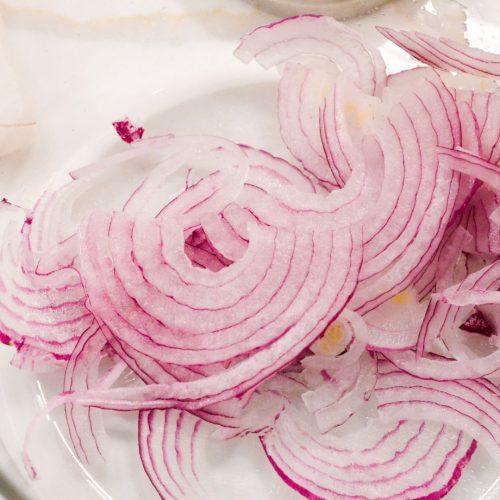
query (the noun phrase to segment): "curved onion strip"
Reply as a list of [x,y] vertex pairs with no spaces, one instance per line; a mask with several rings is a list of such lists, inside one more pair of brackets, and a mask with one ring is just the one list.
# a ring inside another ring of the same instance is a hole
[[466,45],[452,41],[443,37],[437,38],[418,32],[399,31],[384,27],[376,28],[387,38],[420,61],[431,66],[448,71],[459,71],[479,76],[496,78],[500,77],[500,55],[489,53],[477,48],[473,48]]
[[[249,247],[241,260],[217,273],[209,273],[192,267],[186,258],[179,258],[181,249],[174,221],[164,218],[160,229],[154,221],[131,221],[123,215],[115,214],[112,219],[95,217],[95,222],[107,236],[99,242],[89,240],[88,245],[96,247],[98,261],[100,252],[111,252],[110,257],[116,266],[106,285],[110,299],[116,304],[116,311],[132,311],[128,318],[129,325],[136,325],[140,337],[135,346],[145,352],[148,336],[161,347],[161,353],[150,343],[150,354],[157,353],[162,361],[181,362],[191,364],[217,362],[247,352],[269,342],[271,333],[279,334],[300,317],[299,312],[311,302],[310,289],[305,284],[323,278],[308,271],[330,260],[326,248],[312,252],[312,244],[317,240],[316,248],[323,247],[331,236],[326,233],[305,233],[299,236],[284,230],[277,230],[255,225]],[[217,336],[202,337],[192,334],[181,337],[172,334],[179,328],[187,332],[217,332]],[[108,321],[122,321],[111,307],[101,313]],[[198,199],[194,192],[205,188],[201,182],[186,192],[192,200]],[[268,321],[274,317],[285,307],[290,308],[287,314],[280,317],[278,325]],[[123,330],[118,336],[130,343],[132,337]],[[260,327],[259,336],[250,335],[250,328]],[[169,359],[168,350],[164,340],[169,340],[173,349]],[[237,345],[238,339],[248,338],[246,344]],[[242,305],[249,302],[253,305],[251,311]],[[215,298],[212,292],[215,286],[220,287]],[[281,298],[285,292],[289,298],[284,303]],[[149,315],[144,314],[136,305],[141,305]],[[227,353],[216,352],[225,345]],[[182,312],[174,314],[174,310],[187,311],[189,316]],[[343,239],[340,231],[334,238]],[[90,232],[95,229],[93,224],[88,225]],[[95,286],[102,288],[103,284],[96,281]],[[168,238],[162,235],[162,231],[167,231]],[[93,259],[94,249],[88,256]],[[264,278],[267,285],[259,284]],[[259,251],[260,259],[254,257]],[[93,287],[93,281],[86,286]],[[148,334],[143,330],[146,325]]]
[[489,163],[475,155],[471,154],[466,151],[450,149],[448,148],[438,147],[437,149],[439,156],[439,162],[441,166],[455,170],[476,178],[487,184],[490,188],[496,192],[500,191],[500,171],[497,165]]
[[444,300],[449,304],[455,306],[482,305],[489,304],[500,304],[500,291],[472,290],[474,291],[445,291],[443,294]]
[[[254,424],[258,429],[265,428],[281,409],[281,399],[277,400],[271,392],[265,392],[265,402],[263,406],[267,411],[265,415],[254,415],[253,408],[260,406],[262,398],[257,390],[247,395],[207,406],[195,412],[197,416],[208,422],[216,424],[224,429],[219,432],[226,438],[255,431]],[[103,325],[101,329],[110,345],[135,373],[147,384],[166,384],[174,382],[189,382],[197,380],[211,372],[199,367],[192,368],[158,362],[134,349],[123,341],[119,342],[111,333],[107,327]],[[227,365],[211,367],[214,373],[227,369]]]
[[477,359],[463,360],[455,360],[444,358],[428,358],[416,357],[414,353],[409,351],[397,352],[384,352],[384,356],[400,369],[410,374],[423,379],[444,380],[451,380],[474,379],[493,375],[500,370],[500,349],[489,355]]
[[[67,360],[78,338],[93,322],[92,316],[85,306],[86,297],[79,276],[76,271],[79,245],[75,232],[80,218],[90,209],[91,203],[76,203],[92,193],[109,203],[107,193],[99,190],[99,183],[108,175],[113,175],[114,171],[111,167],[119,168],[126,174],[130,166],[149,168],[162,158],[171,148],[172,136],[145,142],[142,145],[87,168],[73,181],[58,189],[45,191],[24,223],[20,235],[15,225],[8,229],[9,235],[3,241],[1,278],[3,285],[0,295],[1,322],[4,335],[10,338],[22,352],[16,358],[16,364],[40,369],[48,366],[46,362],[33,364],[36,357],[40,362],[43,357],[57,366],[62,358]],[[118,205],[130,195],[126,181],[114,190],[113,202]]]
[[[356,242],[356,234],[351,234],[338,239],[342,246],[337,246],[337,237],[333,242],[333,250],[327,252],[331,261],[314,272],[323,276],[317,277],[319,288],[313,304],[304,313],[300,320],[283,333],[275,340],[271,349],[264,348],[221,373],[188,383],[161,384],[138,388],[114,389],[107,391],[89,391],[83,395],[68,395],[69,401],[84,404],[112,408],[133,409],[166,408],[174,406],[194,409],[227,399],[242,393],[268,377],[292,360],[323,331],[326,325],[337,315],[351,295],[355,285],[360,261],[359,246]],[[104,290],[100,289],[104,283],[96,280],[89,292],[91,301],[99,297],[98,304],[107,304],[102,309],[99,305],[98,315],[103,316],[113,309],[108,304],[110,298],[103,294]],[[93,250],[84,248],[83,265],[92,265]],[[101,228],[94,227],[92,242],[101,239]],[[106,225],[102,228],[107,233]]]
[[353,76],[353,80],[357,82],[361,89],[370,94],[380,92],[385,83],[385,66],[379,53],[368,46],[356,32],[331,18],[323,16],[306,15],[297,17],[291,17],[256,29],[243,37],[239,45],[235,51],[235,55],[244,62],[249,63],[253,58],[265,68],[279,65],[305,55],[313,59],[321,61],[322,66],[329,65],[335,69],[339,66],[345,72]]
[[[89,178],[100,172],[116,165],[122,165],[128,162],[128,160],[134,160],[138,159],[141,166],[153,165],[158,163],[158,159],[162,157],[159,155],[157,149],[161,149],[169,145],[174,136],[171,134],[164,134],[166,135],[143,139],[140,141],[131,143],[129,147],[124,151],[84,166],[74,170],[69,173],[72,179],[77,180],[85,177]],[[140,159],[142,156],[143,160]]]
[[[66,368],[64,382],[64,391],[74,391],[85,390],[96,386],[99,364],[101,357],[101,352],[107,341],[100,333],[97,325],[92,325],[87,331],[83,333],[72,354]],[[102,420],[96,409],[74,406],[76,405],[65,405],[66,419],[72,443],[79,459],[87,463],[95,456],[104,456],[101,448],[105,435]]]
[[154,486],[162,498],[195,498],[220,494],[221,487],[228,488],[228,479],[226,474],[242,474],[238,464],[232,471],[227,459],[222,461],[223,468],[217,469],[214,465],[218,464],[222,456],[224,460],[233,451],[231,445],[225,441],[220,441],[217,426],[208,424],[190,413],[176,410],[153,410],[139,412],[139,451],[144,468]]
[[320,110],[326,94],[331,87],[332,76],[316,68],[310,68],[301,64],[286,63],[279,83],[278,104],[278,113],[281,135],[287,147],[292,154],[301,164],[304,170],[312,175],[329,190],[341,186],[337,173],[331,168],[323,147],[320,134]]
[[411,348],[416,344],[421,323],[426,311],[426,304],[419,301],[416,291],[412,289],[408,289],[373,310],[365,314],[363,318],[368,325],[368,329],[365,335],[358,335],[358,338],[367,344],[370,350],[378,350],[387,351],[405,349]]
[[145,471],[161,498],[176,498],[201,497],[206,495],[199,476],[200,449],[205,443],[209,435],[209,426],[201,420],[186,412],[175,410],[162,411],[157,410],[139,412],[139,449],[142,463]]
[[[186,172],[196,173],[207,184],[214,186],[220,186],[222,176],[227,183],[226,189],[211,193],[211,203],[217,203],[217,197],[224,193],[225,196],[234,197],[238,194],[246,177],[248,169],[248,159],[244,149],[231,141],[216,137],[208,136],[194,136],[178,137],[168,136],[164,138],[165,148],[160,148],[161,158],[154,163],[155,168],[142,181],[125,203],[123,209],[127,213],[136,216],[154,217],[160,215],[165,210],[183,210],[174,202],[183,191],[190,192],[189,187],[196,187],[186,185]],[[182,200],[188,200],[190,195],[185,195]],[[195,209],[190,216],[197,214]],[[201,205],[206,208],[206,204]]]
[[320,226],[326,229],[332,228],[337,230],[352,225],[367,216],[369,203],[377,198],[381,180],[379,171],[366,169],[364,163],[358,165],[343,189],[336,190],[328,194],[304,192],[302,185],[294,185],[283,188],[283,183],[276,175],[275,171],[279,160],[269,155],[265,163],[266,169],[251,167],[243,189],[238,198],[238,205],[249,210],[258,221],[276,227],[288,227],[315,228]]
[[320,132],[324,149],[332,174],[340,186],[344,186],[353,171],[357,169],[357,165],[366,161],[372,170],[378,166],[373,154],[367,154],[361,147],[362,142],[361,135],[365,127],[372,122],[374,112],[379,100],[360,91],[352,82],[342,75],[337,80],[326,98],[319,117]]
[[420,379],[401,371],[391,363],[382,361],[379,365],[379,374],[375,391],[378,403],[378,410],[382,418],[388,420],[415,419],[420,415],[425,414],[427,420],[443,423],[453,426],[471,436],[486,448],[494,459],[500,462],[500,392],[493,384],[483,379],[475,380],[464,380],[442,381]]
[[344,375],[343,371],[333,374],[335,378],[326,382],[315,390],[306,392],[302,396],[307,409],[313,414],[320,431],[324,433],[347,422],[369,399],[374,388],[377,376],[376,367],[376,361],[367,353],[359,358],[359,367],[355,375],[354,383],[350,387],[343,386],[338,378],[342,379]]
[[[439,296],[432,297],[430,302],[420,330],[417,346],[417,353],[420,355],[432,349],[434,343],[437,338],[444,338],[461,325],[470,311],[470,307],[465,309],[448,304]],[[476,272],[471,274],[459,284],[447,289],[446,293],[474,290],[497,290],[500,283],[500,261],[497,261],[492,264],[483,268]],[[483,375],[491,373],[491,368],[489,365]]]
[[1,263],[0,316],[0,328],[4,335],[8,337],[19,347],[36,349],[33,354],[47,353],[53,355],[57,365],[57,358],[68,358],[78,338],[92,323],[92,316],[85,306],[86,297],[78,275],[73,269],[61,268],[46,276],[39,275],[26,266],[23,259],[25,248],[25,244],[15,224],[11,224],[4,233],[0,258]]
[[474,115],[480,142],[480,151],[471,151],[476,153],[483,159],[491,163],[499,165],[500,161],[500,148],[499,144],[500,134],[500,96],[494,93],[473,91],[456,90],[456,98],[459,103],[464,102],[469,105]]
[[[425,267],[436,252],[454,211],[460,185],[458,178],[443,170],[438,169],[437,156],[434,149],[440,140],[454,141],[452,132],[444,132],[451,122],[448,108],[448,97],[443,97],[448,90],[437,91],[437,80],[433,77],[424,79],[417,93],[393,108],[388,118],[377,125],[376,137],[383,151],[387,171],[393,173],[385,184],[379,197],[381,209],[372,220],[365,234],[365,259],[361,275],[363,283],[350,307],[365,313],[405,289]],[[410,200],[404,201],[408,195]]]
[[376,419],[359,430],[345,436],[321,435],[303,411],[288,407],[279,419],[274,430],[263,436],[261,440],[269,460],[282,479],[291,487],[307,498],[362,498],[375,499],[386,498],[397,499],[442,496],[454,485],[460,476],[462,468],[467,464],[475,449],[475,444],[462,433],[443,425],[437,425],[424,422],[397,422],[384,424]]
[[201,225],[208,239],[212,244],[225,258],[229,259],[233,262],[242,258],[248,247],[248,241],[238,234],[234,229],[227,221],[222,214],[210,214],[201,219]]
[[[234,193],[238,191],[241,181],[245,180],[244,188],[237,199],[240,207],[249,209],[258,221],[278,227],[297,226],[314,228],[320,225],[337,229],[351,225],[366,215],[367,207],[361,200],[372,200],[377,196],[380,177],[377,172],[366,172],[363,165],[356,169],[344,188],[328,195],[316,194],[312,185],[300,171],[281,159],[245,146],[239,147],[226,141],[219,147],[212,146],[219,166],[233,164],[240,165],[236,171],[226,170],[224,174],[212,171],[213,180],[220,183],[216,177],[222,175],[233,177]],[[174,180],[168,176],[169,172],[175,170],[169,162],[165,167],[161,165],[145,180],[128,201],[125,206],[125,212],[135,215],[165,215],[165,211],[172,213],[175,208],[174,197],[185,190],[185,181],[178,177]],[[184,163],[186,156],[193,165],[198,161],[207,162],[206,157],[201,155],[203,142],[196,150],[197,155],[193,156],[190,139],[197,140],[196,138],[179,138],[178,155]],[[251,166],[246,179],[245,162],[250,162]],[[166,185],[171,196],[166,198],[163,190]],[[205,138],[209,147],[211,138]],[[178,184],[177,188],[172,187],[173,182]],[[285,182],[287,189],[282,189]],[[243,152],[247,157],[241,158]],[[147,206],[143,200],[148,200]]]
[[[366,278],[384,269],[388,261],[394,260],[394,251],[411,241],[416,231],[422,232],[420,222],[431,206],[433,191],[443,176],[449,183],[449,178],[445,173],[438,170],[437,161],[434,151],[436,145],[447,145],[451,147],[456,144],[460,124],[457,109],[448,90],[440,79],[432,72],[425,72],[419,77],[418,88],[409,93],[405,93],[390,111],[387,118],[374,125],[376,129],[375,136],[381,148],[386,166],[385,170],[390,173],[381,193],[377,215],[366,230],[365,243],[365,260],[371,264],[365,264],[362,277]],[[407,202],[414,200],[412,206]]]
[[463,249],[471,253],[495,256],[500,255],[500,221],[496,221],[494,217],[495,212],[499,204],[499,196],[490,190],[486,186],[479,189],[473,199],[467,217],[466,223],[468,232],[472,235],[471,240]]

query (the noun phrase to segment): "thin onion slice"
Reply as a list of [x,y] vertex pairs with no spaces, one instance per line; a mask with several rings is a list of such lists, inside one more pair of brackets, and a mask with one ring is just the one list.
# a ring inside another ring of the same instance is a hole
[[334,68],[340,66],[344,72],[348,72],[363,90],[372,95],[380,91],[385,82],[385,66],[379,53],[368,46],[356,32],[331,18],[324,16],[305,15],[287,18],[269,25],[260,27],[243,37],[235,52],[236,57],[247,63],[254,58],[265,68],[279,65],[298,58],[304,54]]
[[437,38],[418,32],[399,31],[384,27],[376,28],[387,38],[422,62],[436,68],[449,71],[459,71],[478,76],[496,78],[500,77],[500,56],[447,39],[443,37]]
[[375,419],[362,426],[359,430],[344,436],[321,435],[305,412],[296,405],[288,407],[278,420],[275,429],[261,438],[266,453],[271,463],[284,482],[307,498],[364,498],[375,499],[386,498],[397,499],[442,496],[455,484],[475,450],[476,444],[462,433],[444,425],[438,425],[422,421],[412,422],[401,421],[384,424]]
[[378,410],[382,418],[386,420],[415,419],[420,415],[425,414],[427,420],[438,422],[453,426],[474,438],[488,450],[494,460],[500,461],[500,411],[499,407],[500,393],[496,386],[484,379],[472,380],[439,381],[419,379],[399,370],[392,363],[381,361],[379,368],[379,375],[375,391],[378,403]]

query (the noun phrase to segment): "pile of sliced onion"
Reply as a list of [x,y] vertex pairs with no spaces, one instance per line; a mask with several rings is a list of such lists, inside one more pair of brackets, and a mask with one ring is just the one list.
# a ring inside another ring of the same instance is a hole
[[[499,77],[499,56],[424,35],[380,28],[380,32],[429,66],[388,75],[380,53],[351,29],[325,16],[300,16],[264,26],[243,37],[235,55],[242,60],[280,69],[278,117],[284,142],[297,161],[295,165],[260,150],[217,137],[203,136],[141,138],[144,130],[122,121],[113,124],[129,149],[119,154],[73,172],[66,186],[44,192],[32,209],[23,209],[3,200],[4,223],[0,259],[0,339],[16,348],[13,363],[22,368],[64,370],[64,391],[49,404],[48,410],[64,404],[70,436],[79,459],[89,461],[105,455],[107,440],[102,409],[139,412],[139,452],[146,473],[162,498],[196,498],[207,492],[222,494],[206,463],[207,451],[245,435],[261,442],[263,453],[286,484],[308,498],[442,498],[455,484],[478,446],[500,463],[500,95],[452,86],[446,72],[456,70],[480,77]],[[114,178],[112,197],[105,185]]]

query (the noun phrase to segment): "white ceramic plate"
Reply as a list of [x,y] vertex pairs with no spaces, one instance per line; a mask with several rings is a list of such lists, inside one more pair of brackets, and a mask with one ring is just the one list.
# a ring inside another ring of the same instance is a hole
[[[128,115],[132,121],[145,127],[149,136],[168,132],[216,134],[267,149],[278,155],[289,156],[280,141],[276,115],[276,75],[251,65],[247,67],[231,57],[239,36],[253,27],[271,20],[271,16],[255,9],[247,2],[207,0],[191,1],[145,0],[141,2],[124,1],[8,0],[0,4],[14,61],[36,122],[34,142],[31,149],[0,160],[0,195],[27,206],[48,185],[62,182],[66,172],[124,147],[109,124]],[[98,498],[127,500],[157,498],[142,469],[137,452],[135,415],[107,414],[113,447],[107,464],[85,467],[76,460],[67,442],[63,413],[56,410],[34,435],[31,450],[40,478],[32,483],[16,481],[28,499],[70,498],[74,500]],[[30,420],[61,387],[61,374],[34,376],[9,366],[10,350],[2,346],[0,350],[0,436],[18,470],[22,470],[20,452],[25,431]],[[248,439],[234,443],[226,456],[218,457],[214,472],[220,483],[221,497],[243,499],[289,499],[298,497],[277,479],[255,441]],[[452,0],[448,0],[447,16],[442,15],[444,0],[413,2],[401,1],[372,15],[350,23],[381,44],[371,28],[376,22],[399,27],[426,27],[457,37],[462,30],[463,13]],[[463,499],[499,499],[497,471],[483,452],[479,451],[448,498]],[[500,49],[494,33],[500,19],[492,2],[467,2],[476,6],[469,19],[469,32],[473,41],[491,49]],[[411,65],[408,58],[385,42],[383,47],[393,70]],[[5,465],[5,473],[15,480],[16,470]]]

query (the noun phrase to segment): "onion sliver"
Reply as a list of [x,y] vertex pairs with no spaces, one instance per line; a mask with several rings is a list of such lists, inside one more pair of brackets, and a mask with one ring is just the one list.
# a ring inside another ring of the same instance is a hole
[[379,375],[375,391],[378,403],[378,410],[382,418],[388,420],[415,419],[419,415],[425,414],[426,420],[438,422],[453,426],[474,438],[488,450],[493,459],[500,462],[500,411],[499,407],[500,391],[495,385],[483,379],[475,380],[462,380],[446,381],[426,380],[420,379],[399,370],[392,363],[381,361],[379,365]]
[[206,492],[200,482],[199,471],[200,463],[200,448],[206,443],[210,430],[207,424],[186,412],[175,410],[162,411],[156,410],[139,412],[139,449],[143,466],[148,476],[161,498],[180,498],[205,496]]
[[387,38],[409,53],[414,57],[424,63],[437,68],[449,71],[459,71],[479,76],[496,78],[500,77],[500,55],[489,53],[477,48],[473,48],[466,45],[452,41],[443,37],[437,38],[418,32],[399,31],[384,27],[378,27],[379,31]]
[[397,499],[442,496],[454,485],[460,476],[462,468],[467,464],[475,449],[475,443],[462,433],[448,426],[419,421],[415,422],[402,421],[384,424],[377,420],[373,420],[359,430],[345,436],[321,435],[304,411],[293,407],[288,407],[278,420],[275,429],[261,438],[266,453],[274,468],[287,484],[307,498],[366,498],[373,499],[390,498]]
[[463,173],[480,180],[487,184],[490,188],[496,192],[500,191],[500,171],[497,165],[493,164],[481,159],[477,156],[461,150],[454,150],[448,148],[438,147],[439,161],[440,165]]
[[254,58],[265,68],[279,65],[298,58],[304,54],[334,68],[338,66],[345,72],[354,75],[353,80],[357,82],[361,89],[372,95],[378,92],[385,83],[385,66],[379,53],[364,42],[360,35],[353,30],[331,18],[323,16],[306,15],[287,18],[269,25],[260,27],[243,37],[235,53],[238,58],[247,63]]

